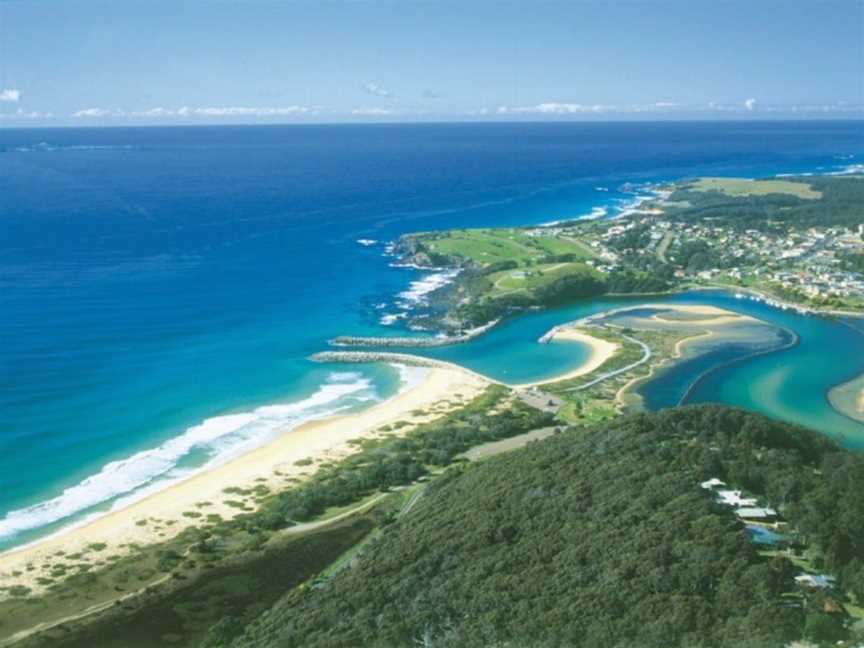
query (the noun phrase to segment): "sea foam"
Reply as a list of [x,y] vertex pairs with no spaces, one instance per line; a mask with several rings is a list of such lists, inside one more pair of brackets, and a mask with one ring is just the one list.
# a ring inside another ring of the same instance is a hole
[[[370,380],[358,372],[333,372],[318,390],[306,399],[295,402],[260,406],[251,411],[211,417],[152,449],[141,451],[127,458],[107,463],[97,473],[66,489],[58,496],[25,508],[12,511],[0,520],[0,539],[7,540],[25,532],[64,522],[77,522],[82,514],[88,514],[87,519],[94,517],[92,509],[121,508],[200,470],[213,467],[305,422],[324,417],[378,398]],[[192,452],[205,456],[204,464],[180,467]]]
[[452,282],[459,273],[461,269],[454,269],[430,274],[411,282],[408,289],[400,293],[398,297],[408,306],[425,303],[429,294],[439,289]]
[[400,391],[406,391],[415,387],[421,384],[429,374],[429,367],[398,364],[390,365],[395,368],[399,374],[400,386]]

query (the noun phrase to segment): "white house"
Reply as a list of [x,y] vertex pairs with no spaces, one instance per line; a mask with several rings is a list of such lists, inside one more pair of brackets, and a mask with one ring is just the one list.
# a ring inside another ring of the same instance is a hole
[[766,521],[774,520],[777,516],[777,512],[773,509],[769,508],[751,507],[743,507],[735,509],[735,513],[741,520]]
[[754,498],[743,498],[741,490],[721,490],[717,492],[719,502],[726,505],[740,507],[751,507],[757,505],[757,500]]

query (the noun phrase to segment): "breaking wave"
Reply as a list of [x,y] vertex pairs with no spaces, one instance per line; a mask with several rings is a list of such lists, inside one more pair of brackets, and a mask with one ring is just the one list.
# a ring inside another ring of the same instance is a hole
[[[12,511],[0,520],[0,540],[8,540],[22,533],[68,522],[80,522],[81,516],[93,517],[111,508],[119,508],[144,497],[198,471],[217,465],[307,421],[322,418],[366,402],[379,400],[371,381],[359,372],[333,372],[314,394],[300,401],[261,406],[247,412],[228,414],[208,418],[156,447],[104,465],[99,471],[63,491],[60,495],[28,507]],[[406,376],[400,367],[400,377],[403,384],[414,382],[415,376]]]

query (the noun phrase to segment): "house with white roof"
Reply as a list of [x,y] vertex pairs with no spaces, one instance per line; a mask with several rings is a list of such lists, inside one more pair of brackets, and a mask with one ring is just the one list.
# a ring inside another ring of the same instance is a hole
[[810,587],[821,588],[829,588],[834,586],[836,582],[836,578],[834,576],[823,574],[802,574],[794,578],[797,584]]
[[719,490],[717,493],[719,502],[726,505],[740,507],[749,507],[756,506],[757,502],[756,498],[743,498],[741,490]]
[[774,509],[765,507],[742,507],[736,509],[735,512],[736,516],[743,521],[752,521],[767,522],[775,520],[777,517],[777,513]]

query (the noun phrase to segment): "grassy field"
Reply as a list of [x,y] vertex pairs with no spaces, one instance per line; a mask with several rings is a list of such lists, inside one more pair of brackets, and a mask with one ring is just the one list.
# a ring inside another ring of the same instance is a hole
[[572,255],[584,259],[591,258],[590,248],[578,241],[548,236],[531,236],[524,230],[508,228],[494,228],[496,229],[454,230],[432,235],[424,235],[423,242],[431,252],[451,257],[458,257],[481,267],[500,262],[515,261],[520,267],[534,264],[546,257],[561,255]]
[[784,180],[753,180],[742,178],[714,178],[708,177],[699,179],[685,186],[686,190],[703,192],[712,191],[717,191],[733,197],[754,196],[761,196],[773,194],[788,194],[804,199],[818,199],[822,197],[822,193],[813,189],[810,185],[800,182],[795,182]]
[[575,262],[560,262],[562,263],[540,264],[528,268],[502,271],[491,274],[487,277],[491,284],[492,288],[489,294],[493,298],[522,291],[529,292],[563,277],[578,272],[589,271],[593,274],[598,274],[583,263]]

